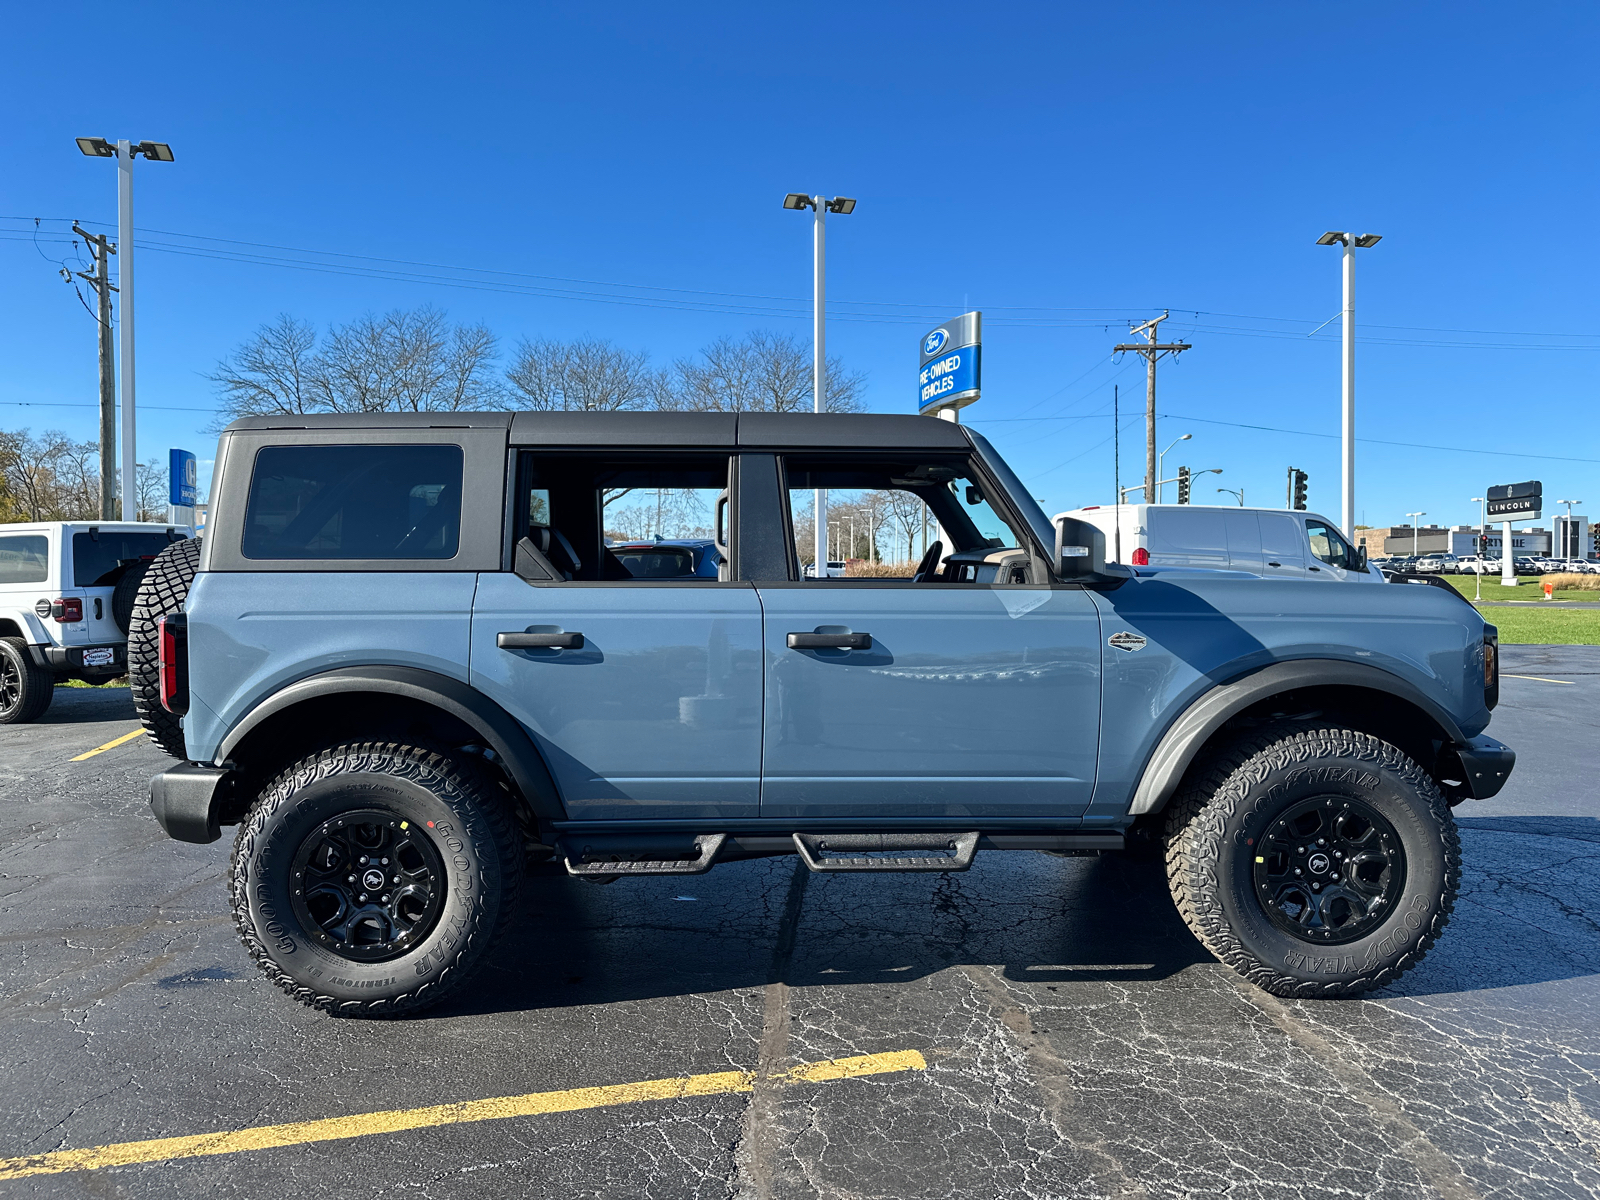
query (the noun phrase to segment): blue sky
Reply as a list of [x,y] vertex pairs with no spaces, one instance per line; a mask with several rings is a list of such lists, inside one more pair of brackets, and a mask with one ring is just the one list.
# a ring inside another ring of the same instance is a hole
[[[603,336],[669,363],[719,336],[759,328],[809,334],[810,218],[779,208],[789,189],[858,196],[858,210],[829,223],[830,350],[867,375],[872,410],[914,411],[918,334],[967,306],[986,312],[984,399],[965,414],[1005,453],[1049,510],[1111,500],[1111,387],[1123,388],[1123,480],[1141,475],[1142,364],[1110,359],[1129,321],[1172,309],[1166,329],[1195,347],[1160,373],[1161,445],[1192,432],[1167,466],[1220,467],[1251,504],[1282,504],[1287,466],[1309,470],[1312,507],[1338,517],[1338,324],[1305,336],[1340,309],[1338,251],[1313,245],[1325,228],[1383,233],[1358,264],[1358,519],[1386,525],[1419,508],[1443,522],[1473,521],[1481,487],[1530,477],[1600,513],[1600,449],[1589,435],[1600,347],[1594,288],[1597,10],[1575,5],[1156,5],[657,5],[25,6],[10,11],[0,62],[6,150],[0,213],[0,425],[94,435],[95,329],[57,273],[59,218],[115,221],[115,165],[79,156],[74,135],[165,139],[178,161],[138,165],[136,225],[151,231],[138,255],[140,457],[183,445],[210,459],[211,365],[280,311],[326,326],[366,312],[431,303],[502,336]],[[244,254],[295,260],[298,268],[240,260]],[[43,247],[32,244],[32,217],[47,218]],[[124,52],[114,63],[98,47],[113,36]]]

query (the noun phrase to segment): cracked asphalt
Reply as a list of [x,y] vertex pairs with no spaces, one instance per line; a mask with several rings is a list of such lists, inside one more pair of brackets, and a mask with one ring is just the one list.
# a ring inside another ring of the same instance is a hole
[[[1396,986],[1355,1001],[1281,1001],[1254,990],[1208,958],[1175,916],[1158,870],[1123,860],[986,853],[962,876],[809,876],[791,859],[732,864],[695,879],[625,880],[605,888],[556,877],[533,880],[520,928],[466,997],[420,1018],[388,1022],[338,1020],[296,1006],[250,968],[226,910],[224,875],[231,838],[204,848],[167,841],[146,810],[146,780],[167,761],[142,738],[78,764],[68,759],[134,728],[126,691],[61,689],[43,724],[0,731],[0,1157],[528,1093],[736,1070],[757,1072],[753,1092],[690,1097],[16,1180],[0,1190],[18,1196],[812,1197],[1559,1197],[1600,1195],[1600,749],[1600,648],[1507,646],[1504,695],[1490,732],[1519,750],[1519,766],[1502,797],[1459,807],[1466,880],[1449,929],[1425,963]],[[928,1069],[816,1084],[769,1079],[797,1063],[907,1049],[923,1053]]]

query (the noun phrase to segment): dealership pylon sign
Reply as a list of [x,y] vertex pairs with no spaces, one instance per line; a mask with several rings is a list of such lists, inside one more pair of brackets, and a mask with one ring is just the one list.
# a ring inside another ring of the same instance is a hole
[[948,415],[953,419],[957,410],[979,400],[981,385],[981,312],[973,311],[946,322],[925,334],[921,344],[919,379],[919,413],[923,415]]

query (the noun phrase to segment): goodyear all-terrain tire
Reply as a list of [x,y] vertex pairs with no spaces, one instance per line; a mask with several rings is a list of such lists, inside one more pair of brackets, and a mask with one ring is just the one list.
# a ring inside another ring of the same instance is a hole
[[1213,955],[1253,983],[1276,996],[1343,997],[1390,983],[1421,960],[1448,921],[1460,881],[1460,848],[1449,805],[1431,777],[1411,757],[1376,737],[1342,728],[1279,725],[1247,734],[1199,766],[1170,807],[1167,823],[1167,870],[1172,895],[1185,922]]
[[0,724],[20,724],[35,721],[47,710],[53,698],[55,681],[52,673],[36,665],[29,654],[27,645],[20,637],[0,638]]
[[512,917],[523,878],[523,845],[502,792],[478,763],[395,742],[341,744],[294,764],[266,786],[241,825],[231,861],[231,897],[239,934],[251,957],[273,982],[303,1004],[340,1015],[381,1017],[413,1013],[438,1003],[459,989],[482,964]]
[[159,683],[159,643],[157,623],[161,617],[181,610],[198,567],[202,539],[186,539],[169,545],[144,569],[126,629],[128,635],[127,648],[128,678],[137,716],[150,738],[172,757],[182,760],[186,755],[180,718],[162,707]]

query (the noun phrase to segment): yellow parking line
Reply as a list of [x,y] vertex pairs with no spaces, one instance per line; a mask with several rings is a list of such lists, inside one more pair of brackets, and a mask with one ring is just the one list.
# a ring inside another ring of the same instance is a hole
[[105,744],[93,749],[70,760],[74,762],[83,761],[124,744],[142,735],[144,729],[137,729]]
[[1575,681],[1565,681],[1533,676],[1505,673],[1501,672],[1504,677],[1521,679],[1560,684],[1575,686]]
[[[729,1071],[617,1085],[532,1093],[467,1102],[251,1128],[243,1130],[158,1139],[0,1159],[0,1181],[124,1165],[266,1149],[430,1127],[599,1108],[645,1101],[752,1092],[757,1074],[749,1071]],[[804,1064],[771,1078],[778,1083],[816,1083],[927,1068],[923,1054],[914,1050],[858,1056]]]

